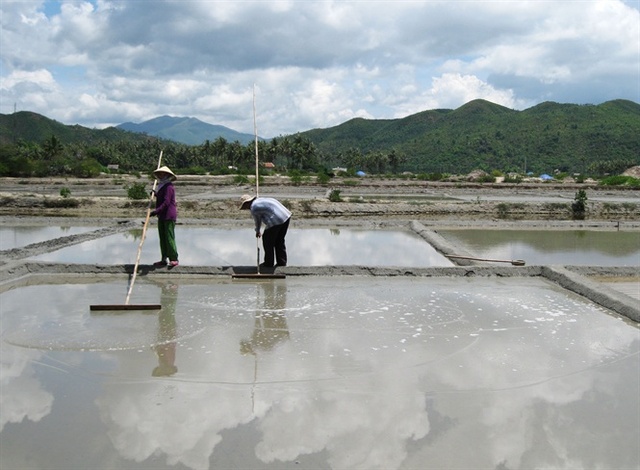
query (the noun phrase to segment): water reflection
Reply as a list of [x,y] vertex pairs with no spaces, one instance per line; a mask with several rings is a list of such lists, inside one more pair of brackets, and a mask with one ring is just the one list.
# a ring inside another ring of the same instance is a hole
[[250,339],[245,339],[240,342],[240,350],[242,354],[250,354],[257,356],[260,351],[271,351],[281,342],[289,339],[289,334],[286,317],[284,311],[286,303],[286,295],[287,289],[285,284],[274,282],[264,282],[259,284],[263,294],[264,300],[264,306],[260,309],[256,310],[254,326],[253,332]]
[[153,347],[158,357],[158,364],[153,370],[151,375],[155,377],[173,375],[179,370],[175,364],[176,354],[176,349],[177,329],[175,315],[175,311],[177,299],[178,286],[172,283],[168,283],[161,286],[161,303],[162,308],[158,315],[159,324],[157,344]]
[[505,230],[474,230],[443,230],[438,232],[454,242],[462,245],[477,256],[482,258],[523,259],[530,265],[549,265],[553,264],[570,265],[615,266],[640,266],[640,232],[620,232],[573,230],[545,231]]
[[[335,469],[514,468],[637,468],[640,462],[637,450],[640,339],[638,328],[538,278],[474,279],[321,278],[317,276],[247,284],[221,280],[194,285],[178,279],[175,286],[140,281],[138,295],[161,301],[166,318],[134,313],[94,317],[87,313],[87,298],[99,303],[118,286],[97,284],[64,285],[70,295],[59,296],[61,286],[30,286],[1,293],[2,342],[3,468],[191,468],[331,468]],[[97,327],[96,321],[110,325],[100,351],[66,349],[71,332],[84,322]],[[41,330],[41,324],[62,324],[41,350],[25,349],[6,342],[18,332]],[[179,357],[179,372],[168,376],[149,373],[170,356],[158,357],[158,346],[173,343]],[[34,423],[5,420],[5,413],[23,417],[15,403],[32,412]],[[50,305],[46,312],[28,307],[33,297]],[[143,339],[133,324],[149,330]],[[56,399],[46,405],[46,394]]]
[[[0,407],[2,411],[0,415],[0,433],[8,423],[19,423],[27,421],[38,422],[50,413],[54,399],[52,393],[46,390],[33,367],[40,361],[43,353],[39,351],[15,348],[2,341],[0,345],[0,356],[2,360],[0,370]],[[3,320],[3,327],[6,327],[9,320]]]
[[[409,231],[340,229],[330,228],[326,229],[291,229],[286,239],[291,266],[359,265],[370,266],[405,266],[409,267],[452,266],[451,262],[440,254],[420,237]],[[256,261],[256,250],[255,237],[251,229],[215,229],[178,226],[176,230],[179,234],[181,246],[180,261],[182,265],[254,266]],[[127,233],[108,236],[98,240],[89,241],[31,258],[38,261],[93,264],[98,263],[118,264],[135,262],[138,246],[136,230]],[[142,250],[141,264],[149,264],[156,259],[157,233],[150,231]]]

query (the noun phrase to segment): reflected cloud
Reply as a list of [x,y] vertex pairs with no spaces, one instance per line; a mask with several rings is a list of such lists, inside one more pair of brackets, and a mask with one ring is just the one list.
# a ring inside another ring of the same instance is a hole
[[37,378],[32,364],[38,361],[42,355],[40,351],[21,349],[7,344],[3,341],[0,345],[0,388],[2,392],[0,396],[0,433],[7,423],[19,423],[26,419],[30,421],[37,422],[50,413],[54,399],[53,395],[44,389],[42,384]]
[[[290,265],[307,266],[348,265],[425,267],[434,266],[452,266],[451,262],[440,254],[420,237],[409,231],[341,229],[291,229],[287,237],[287,245],[291,260]],[[180,261],[182,265],[251,266],[256,263],[256,248],[254,232],[250,229],[217,229],[184,227],[178,226],[176,232],[180,247]],[[139,243],[133,233],[111,235],[99,240],[89,241],[30,258],[37,261],[76,263],[134,263]],[[140,256],[143,264],[152,262],[156,258],[157,233],[149,231]]]
[[[153,462],[159,469],[181,464],[196,470],[206,469],[240,445],[249,451],[233,458],[235,466],[249,468],[293,462],[337,469],[378,469],[431,468],[634,468],[637,464],[638,363],[640,340],[637,329],[589,303],[539,279],[405,279],[361,278],[337,279],[317,277],[243,283],[224,281],[191,284],[175,279],[176,285],[141,285],[143,292],[161,296],[164,314],[144,324],[153,340],[136,348],[84,353],[100,383],[94,395],[78,397],[96,404],[102,424],[87,427],[83,432],[100,436],[105,425],[117,458],[138,462]],[[113,290],[92,284],[87,294],[97,298]],[[19,300],[34,291],[15,296],[22,288],[5,293],[17,309]],[[152,374],[157,367],[180,367],[172,374]],[[128,332],[129,325],[120,333],[110,332],[112,343]],[[19,375],[32,374],[27,368],[17,368]],[[67,300],[72,317],[77,307]],[[159,346],[172,344],[168,353]]]

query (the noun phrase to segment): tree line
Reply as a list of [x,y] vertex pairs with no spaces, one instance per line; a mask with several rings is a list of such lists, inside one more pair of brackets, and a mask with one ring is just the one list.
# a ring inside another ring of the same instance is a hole
[[[163,151],[163,161],[177,173],[186,174],[251,174],[255,171],[256,143],[242,144],[238,141],[230,142],[221,137],[198,145],[190,145],[150,138],[139,140],[103,141],[96,143],[75,142],[64,144],[53,134],[41,143],[22,141],[0,146],[0,176],[19,177],[67,176],[82,177],[96,177],[110,167],[126,173],[149,172],[154,166],[160,152]],[[349,173],[360,171],[378,174],[399,172],[407,158],[394,150],[389,152],[371,151],[364,153],[355,147],[330,155],[320,152],[310,139],[297,135],[273,138],[267,141],[259,140],[257,146],[259,163],[272,162],[279,172],[330,173],[335,166],[342,167]]]

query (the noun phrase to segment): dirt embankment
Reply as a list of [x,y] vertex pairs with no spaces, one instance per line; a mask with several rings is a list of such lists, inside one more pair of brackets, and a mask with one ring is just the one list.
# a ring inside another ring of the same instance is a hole
[[[621,188],[603,188],[593,184],[558,184],[546,183],[496,184],[427,182],[407,179],[379,179],[375,178],[351,179],[336,178],[324,186],[308,180],[294,185],[287,177],[264,177],[259,186],[260,194],[276,197],[290,207],[298,219],[350,218],[367,220],[404,219],[442,219],[456,221],[525,220],[556,221],[574,219],[571,207],[578,189],[584,189],[588,195],[586,221],[640,220],[640,191]],[[0,216],[13,216],[94,218],[99,219],[144,217],[148,200],[129,200],[126,189],[137,183],[145,184],[151,190],[152,183],[146,178],[106,175],[95,179],[50,178],[0,178]],[[180,219],[244,219],[246,215],[239,211],[237,206],[240,195],[255,192],[255,186],[234,184],[231,176],[183,176],[176,182]]]

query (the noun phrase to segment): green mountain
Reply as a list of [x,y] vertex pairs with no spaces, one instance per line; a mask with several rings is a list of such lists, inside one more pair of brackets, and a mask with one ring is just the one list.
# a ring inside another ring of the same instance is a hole
[[331,128],[310,130],[299,134],[314,143],[320,152],[329,155],[340,155],[356,147],[361,153],[394,151],[406,157],[405,168],[414,171],[437,172],[467,172],[477,168],[522,171],[548,172],[558,169],[566,171],[583,171],[590,163],[606,160],[621,160],[640,163],[640,105],[632,101],[616,100],[597,105],[581,105],[546,102],[522,111],[517,111],[483,100],[474,100],[454,110],[428,110],[401,119],[387,120],[369,120],[357,118]]
[[148,136],[131,133],[111,127],[101,130],[88,128],[78,125],[66,125],[36,113],[25,111],[21,111],[11,114],[0,114],[0,144],[6,145],[22,141],[27,142],[40,143],[54,136],[63,144],[73,144],[80,143],[91,145],[101,142],[138,141],[149,140]]
[[[285,167],[312,169],[318,165],[359,167],[371,172],[382,172],[391,167],[376,163],[393,160],[395,170],[432,173],[467,173],[475,169],[546,173],[556,170],[585,173],[590,168],[600,174],[613,173],[618,169],[640,164],[640,104],[631,101],[615,100],[596,105],[581,105],[546,102],[522,111],[513,110],[484,100],[474,100],[454,110],[444,109],[429,110],[399,119],[371,120],[356,118],[331,128],[310,130],[261,142],[263,154]],[[117,163],[123,168],[138,169],[162,146],[174,165],[181,169],[193,166],[207,168],[250,165],[253,158],[253,136],[235,133],[220,135],[226,128],[210,125],[193,118],[160,117],[139,125],[123,124],[124,128],[91,129],[76,125],[68,126],[32,112],[19,112],[0,116],[0,144],[9,146],[23,141],[45,147],[45,152],[34,153],[8,148],[2,153],[10,158],[22,156],[43,160],[49,154],[58,153],[54,144],[84,146],[84,155],[94,158],[102,164]],[[70,147],[63,152],[69,157],[80,153]],[[216,136],[224,138],[223,145],[218,145]],[[184,141],[200,142],[197,146]]]
[[148,140],[150,138],[157,139],[190,145],[202,145],[207,139],[212,142],[220,136],[229,142],[239,141],[243,145],[254,141],[254,136],[237,132],[223,126],[208,124],[194,118],[178,118],[167,116],[159,117],[139,124],[131,123],[124,123],[117,126],[104,129],[92,129],[78,125],[66,125],[36,113],[25,111],[21,111],[11,114],[0,114],[0,144],[8,144],[20,141],[40,143],[54,136],[63,144],[77,143],[94,144],[99,142],[134,141]]
[[221,137],[230,142],[238,141],[243,145],[254,141],[255,137],[250,134],[241,133],[220,125],[214,125],[206,123],[195,118],[181,117],[162,116],[137,124],[129,122],[115,126],[119,129],[146,134],[189,145],[200,145],[208,140],[212,142]]

